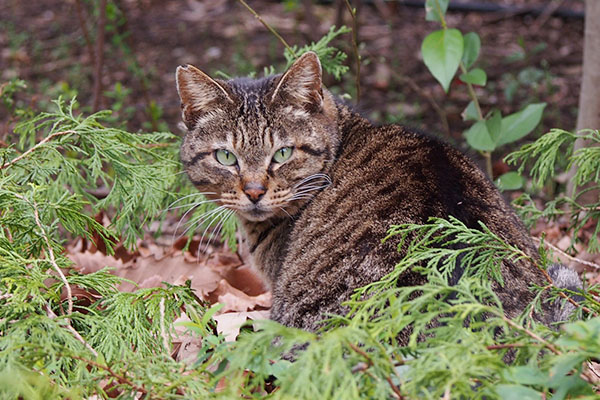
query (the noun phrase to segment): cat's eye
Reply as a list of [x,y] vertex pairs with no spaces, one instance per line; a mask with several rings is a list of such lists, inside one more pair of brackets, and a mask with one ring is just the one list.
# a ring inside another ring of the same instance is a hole
[[221,149],[216,151],[215,152],[215,157],[220,164],[227,166],[231,166],[236,164],[237,163],[237,159],[235,155],[231,152],[227,150]]
[[281,163],[287,161],[291,156],[293,151],[293,147],[284,147],[276,151],[272,159],[274,163]]

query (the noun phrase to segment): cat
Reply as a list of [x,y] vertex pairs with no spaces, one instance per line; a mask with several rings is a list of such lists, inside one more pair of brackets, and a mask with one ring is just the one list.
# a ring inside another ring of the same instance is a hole
[[[183,121],[187,129],[181,148],[181,160],[192,183],[216,203],[236,211],[254,265],[274,294],[270,318],[285,325],[313,331],[318,329],[325,315],[345,313],[341,304],[358,288],[378,280],[390,272],[403,256],[392,240],[381,242],[389,226],[406,223],[426,223],[430,217],[455,217],[471,228],[478,228],[480,220],[493,232],[535,260],[539,259],[537,250],[525,227],[493,184],[477,166],[459,151],[437,139],[397,125],[376,126],[337,99],[323,87],[320,60],[314,52],[306,52],[285,73],[260,79],[238,78],[228,81],[216,80],[190,65],[177,67],[177,88],[181,101]],[[516,317],[535,296],[529,286],[548,284],[540,270],[526,261],[504,261],[501,270],[505,285],[493,285],[508,317]],[[402,275],[399,285],[420,285],[425,279],[421,274],[409,271]],[[563,287],[581,287],[577,275],[570,277]],[[553,321],[551,306],[546,304],[544,323]]]

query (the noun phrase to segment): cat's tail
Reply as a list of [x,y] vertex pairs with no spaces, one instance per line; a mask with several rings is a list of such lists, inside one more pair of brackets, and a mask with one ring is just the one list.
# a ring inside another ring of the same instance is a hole
[[[583,284],[577,273],[573,270],[561,264],[555,263],[548,268],[547,271],[556,287],[575,292],[581,292],[583,289]],[[560,322],[568,320],[571,315],[575,310],[576,306],[570,302],[560,298],[551,305],[550,323]],[[583,301],[585,299],[580,295],[570,295],[571,298],[577,302]]]

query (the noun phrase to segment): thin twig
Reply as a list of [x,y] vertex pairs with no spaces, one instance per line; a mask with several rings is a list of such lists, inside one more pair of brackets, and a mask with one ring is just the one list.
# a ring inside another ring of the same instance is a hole
[[[549,284],[553,287],[560,289],[558,293],[560,296],[568,301],[577,308],[580,308],[591,315],[598,316],[598,313],[583,305],[578,303],[572,298],[563,292],[562,291],[563,288],[559,287],[554,284],[553,280],[546,270],[540,266],[538,262],[537,262],[530,256],[525,253],[521,249],[520,253],[524,259],[528,260],[542,273]],[[548,288],[544,288],[545,291]],[[537,238],[532,238],[535,240]],[[538,241],[539,244],[539,238]]]
[[365,358],[367,362],[368,366],[368,367],[373,366],[373,362],[370,356],[364,351],[354,344],[350,342],[348,342],[349,347],[354,351]]
[[[557,247],[549,243],[544,241],[544,245],[559,253],[567,258],[572,261],[574,261],[581,264],[592,267],[600,270],[600,265],[597,264],[592,262],[586,261],[576,257],[570,255],[564,251]],[[534,237],[532,239],[539,244],[541,243],[541,239]]]
[[100,107],[102,92],[102,70],[104,58],[104,42],[106,18],[106,12],[107,0],[100,0],[99,9],[99,13],[97,30],[96,41],[96,52],[94,74],[93,106],[93,111],[98,111]]
[[528,329],[521,326],[517,324],[510,319],[503,315],[502,314],[502,319],[508,324],[514,328],[523,332],[534,339],[542,343],[546,347],[554,353],[558,355],[562,354],[554,345],[547,341]]
[[451,387],[449,386],[447,386],[445,390],[444,394],[441,400],[450,400],[451,398]]
[[[67,321],[68,323],[66,326],[67,330],[68,330],[74,335],[76,339],[82,343],[94,356],[98,357],[98,354],[92,346],[82,337],[78,331],[74,329],[72,325],[71,326],[70,321],[67,317]],[[54,319],[58,317],[50,308],[49,304],[46,303],[45,306],[46,311],[48,315],[51,319]]]
[[43,227],[39,218],[39,214],[37,205],[35,201],[31,202],[23,196],[15,193],[15,197],[16,197],[28,203],[32,206],[34,214],[34,219],[36,224],[40,230],[47,247],[47,254],[53,267],[59,276],[65,287],[67,292],[67,297],[68,305],[67,316],[71,315],[73,310],[73,306],[72,291],[70,285],[67,280],[66,277],[58,265],[54,253],[53,248],[47,235]]
[[360,70],[361,64],[360,60],[361,58],[359,53],[358,44],[358,23],[356,13],[356,8],[353,8],[350,3],[349,0],[345,0],[346,6],[352,18],[352,43],[356,66],[356,76],[355,78],[357,94],[356,95],[356,102],[359,103],[361,95],[360,76]]
[[[34,214],[34,219],[36,224],[40,230],[47,247],[46,251],[50,262],[66,288],[67,294],[68,307],[66,320],[67,324],[66,326],[68,330],[96,356],[99,355],[72,326],[71,323],[70,316],[73,311],[73,304],[72,291],[70,285],[67,280],[65,275],[57,264],[53,249],[49,239],[41,223],[37,205],[35,201],[31,202],[23,196],[15,193],[16,197],[28,203],[32,206]],[[47,304],[46,306],[47,312],[54,314]]]
[[564,0],[554,0],[547,4],[542,12],[533,24],[533,25],[530,31],[531,33],[536,34],[554,13],[554,12],[560,8]]
[[134,31],[129,26],[129,16],[125,3],[118,0],[114,0],[116,3],[122,15],[123,24],[119,27],[120,31],[124,33],[126,45],[129,47],[129,51],[122,51],[124,57],[129,57],[133,60],[129,61],[134,64],[135,69],[141,72],[133,74],[139,78],[141,89],[142,96],[146,104],[146,111],[153,131],[158,131],[159,129],[157,121],[151,114],[152,100],[149,93],[150,87],[146,71],[138,60],[137,43],[134,36]]
[[2,165],[0,165],[0,170],[10,166],[19,161],[40,147],[54,138],[58,136],[69,134],[74,134],[78,133],[72,130],[68,130],[66,131],[56,132],[48,136],[32,147],[23,153],[19,156],[10,161],[9,161]]
[[414,91],[421,96],[427,100],[438,115],[442,124],[444,131],[449,138],[451,134],[447,116],[444,110],[438,105],[433,96],[423,90],[413,79],[408,76],[402,75],[398,73],[394,72],[393,75],[400,81],[405,83]]
[[161,333],[163,340],[163,344],[165,348],[166,351],[169,351],[170,347],[168,338],[166,333],[165,322],[165,299],[163,298],[160,300],[159,307],[161,319],[160,321]]
[[277,31],[273,28],[253,9],[243,0],[238,0],[244,7],[254,15],[256,19],[258,19],[260,23],[271,32],[285,47],[292,55],[295,59],[297,57],[294,51],[285,40],[281,37]]
[[[577,308],[580,308],[586,312],[597,317],[598,313],[583,305],[577,302],[570,296],[561,291],[557,292],[561,297],[565,299]],[[553,280],[546,270],[539,266],[537,262],[534,262],[534,264],[542,273],[545,277],[548,282],[554,287],[560,290],[565,288],[558,287],[554,284]],[[533,238],[536,242],[540,243],[539,239]],[[559,248],[558,251],[562,252]],[[550,245],[547,242],[546,244]]]
[[[362,356],[367,361],[367,365],[363,365],[356,371],[367,372],[368,368],[374,365],[374,364],[370,356],[363,350],[351,342],[347,342],[348,346],[354,351],[358,354]],[[390,376],[386,376],[386,380],[395,394],[399,400],[403,399],[402,395],[399,388],[393,382]]]
[[391,388],[394,392],[399,400],[402,400],[403,398],[403,397],[400,390],[397,385],[394,384],[390,376],[387,376],[386,379]]
[[519,348],[531,346],[530,344],[514,343],[509,343],[507,344],[499,344],[486,346],[487,351],[488,350],[495,350],[506,349]]
[[82,31],[90,59],[90,64],[94,64],[95,56],[94,51],[93,44],[90,38],[89,32],[86,26],[84,13],[82,3],[81,5],[81,0],[76,0],[75,2],[77,17]]
[[139,386],[134,383],[128,379],[126,375],[120,375],[114,372],[109,366],[100,364],[91,360],[86,359],[75,355],[68,355],[68,357],[84,362],[91,366],[107,371],[112,377],[116,379],[119,383],[127,385],[131,387],[137,391],[145,395],[146,395],[150,392],[142,386]]
[[[485,121],[479,102],[479,101],[472,84],[468,82],[463,82],[466,84],[468,92],[474,104],[477,114],[479,121]],[[491,153],[490,151],[483,151],[480,153],[484,156],[486,164],[486,171],[490,179],[493,179],[493,173]],[[463,74],[467,74],[467,70],[462,60],[459,64],[460,69]]]

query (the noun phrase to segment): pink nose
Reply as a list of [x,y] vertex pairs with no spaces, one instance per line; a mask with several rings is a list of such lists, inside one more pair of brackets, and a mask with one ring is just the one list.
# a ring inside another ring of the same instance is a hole
[[264,195],[267,189],[261,184],[256,182],[250,182],[245,185],[243,189],[244,192],[250,200],[254,203],[258,202]]

